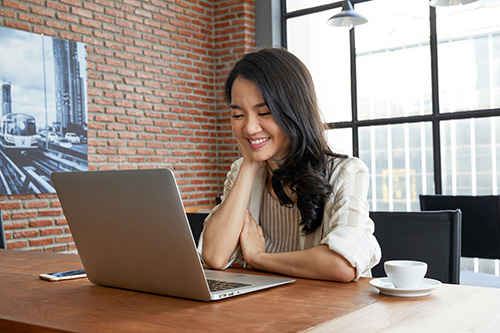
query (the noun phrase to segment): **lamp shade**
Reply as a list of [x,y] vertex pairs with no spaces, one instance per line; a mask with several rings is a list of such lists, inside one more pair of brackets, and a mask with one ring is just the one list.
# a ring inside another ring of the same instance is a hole
[[340,13],[336,14],[329,19],[326,23],[332,26],[343,27],[347,27],[351,28],[354,26],[360,25],[369,21],[363,16],[354,11],[351,3],[349,0],[345,0],[342,6],[342,10]]
[[472,3],[478,1],[476,0],[431,0],[430,2],[430,6],[434,7],[441,6],[451,6],[464,5]]

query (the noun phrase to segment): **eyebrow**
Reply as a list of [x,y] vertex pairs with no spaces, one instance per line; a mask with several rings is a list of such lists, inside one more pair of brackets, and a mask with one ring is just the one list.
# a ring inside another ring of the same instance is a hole
[[[264,107],[267,107],[267,104],[264,102],[257,104],[253,107],[257,109]],[[240,110],[243,108],[238,105],[234,104],[230,104],[229,107],[232,109],[240,109]]]

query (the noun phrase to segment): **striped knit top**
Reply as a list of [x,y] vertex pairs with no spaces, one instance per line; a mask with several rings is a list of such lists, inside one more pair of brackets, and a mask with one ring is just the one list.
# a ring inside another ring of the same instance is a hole
[[300,212],[295,204],[292,208],[280,204],[279,200],[273,198],[267,189],[265,188],[263,197],[262,208],[260,212],[260,222],[266,241],[266,253],[275,253],[295,251],[300,250],[300,231],[299,222],[301,218]]

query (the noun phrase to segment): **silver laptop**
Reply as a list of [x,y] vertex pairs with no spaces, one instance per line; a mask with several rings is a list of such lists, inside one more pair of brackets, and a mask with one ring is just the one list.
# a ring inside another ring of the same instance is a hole
[[52,173],[52,179],[86,273],[90,281],[96,284],[165,295],[205,301],[220,299],[293,282],[293,279],[263,276],[263,275],[229,273],[224,271],[204,270],[201,263],[173,173],[168,169],[99,171]]

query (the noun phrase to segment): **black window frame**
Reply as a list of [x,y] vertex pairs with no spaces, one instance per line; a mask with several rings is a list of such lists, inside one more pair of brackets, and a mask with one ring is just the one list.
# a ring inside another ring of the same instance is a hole
[[[340,128],[351,128],[353,134],[352,143],[354,156],[359,156],[359,128],[380,125],[393,125],[407,123],[414,123],[427,122],[432,124],[432,137],[434,184],[435,194],[442,194],[442,174],[440,125],[441,121],[480,118],[493,117],[500,117],[500,108],[462,111],[450,113],[440,113],[439,105],[438,50],[438,43],[436,27],[436,9],[430,5],[429,10],[431,67],[432,113],[427,115],[406,116],[402,117],[386,118],[359,120],[357,114],[357,97],[356,66],[355,35],[355,28],[351,29],[349,33],[351,76],[351,107],[352,121],[336,122],[326,124],[329,129]],[[342,7],[343,0],[330,4],[307,8],[287,13],[286,6],[286,0],[281,0],[281,42],[283,47],[287,49],[287,20],[298,17],[333,9]],[[350,0],[354,8],[359,3],[377,0]]]

